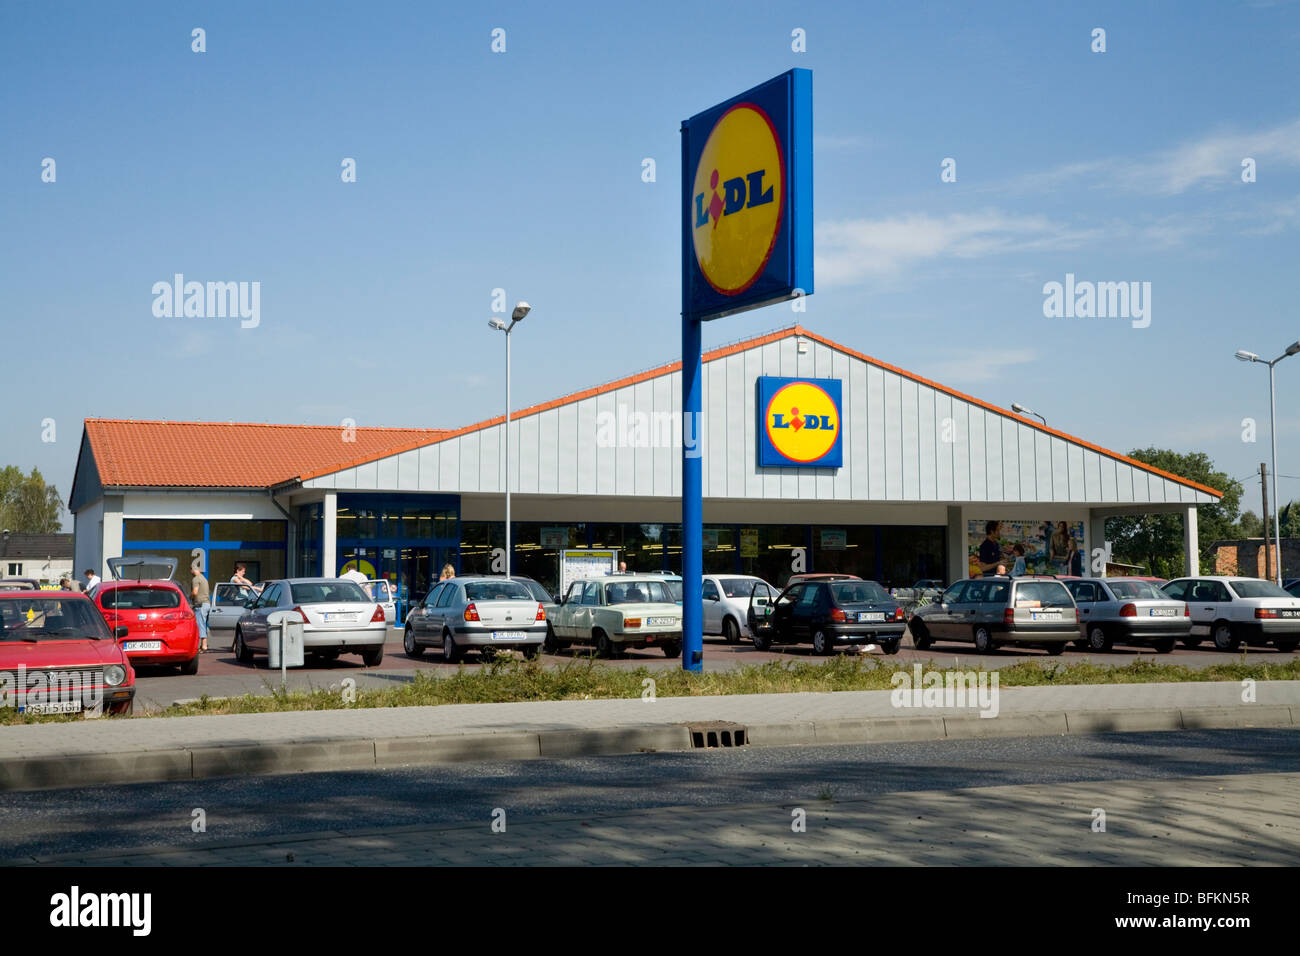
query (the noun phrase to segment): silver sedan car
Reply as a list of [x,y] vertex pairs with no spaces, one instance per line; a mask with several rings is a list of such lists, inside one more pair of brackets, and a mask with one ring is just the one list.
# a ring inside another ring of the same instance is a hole
[[1151,582],[1118,578],[1102,579],[1070,579],[1063,582],[1074,597],[1078,610],[1081,637],[1075,645],[1101,652],[1109,651],[1114,644],[1151,646],[1159,653],[1171,653],[1177,640],[1188,639],[1192,625],[1187,603],[1171,598]]
[[269,616],[276,611],[298,610],[304,620],[304,647],[307,652],[329,659],[335,659],[342,653],[358,653],[366,666],[375,666],[382,661],[388,627],[382,607],[354,582],[336,578],[298,578],[268,581],[260,595],[248,602],[235,627],[234,650],[240,662],[251,662],[257,653],[269,653]]
[[427,646],[441,646],[446,662],[457,662],[466,649],[476,649],[486,657],[499,649],[520,649],[529,660],[538,655],[548,630],[544,604],[521,582],[498,576],[469,576],[451,578],[439,583],[407,617],[404,632],[404,649],[410,657],[420,657]]

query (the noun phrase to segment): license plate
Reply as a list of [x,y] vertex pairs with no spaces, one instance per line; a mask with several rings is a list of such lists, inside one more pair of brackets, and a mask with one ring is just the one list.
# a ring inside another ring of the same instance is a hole
[[46,714],[58,714],[79,713],[84,710],[84,704],[80,700],[27,705],[24,709],[26,713],[37,715]]
[[508,640],[522,640],[526,639],[526,633],[519,631],[499,631],[497,632],[492,632],[492,639],[505,641]]
[[1279,611],[1279,617],[1292,618],[1300,617],[1300,610],[1291,609],[1289,610],[1283,610]]
[[1150,610],[1149,615],[1154,617],[1158,616],[1163,617],[1171,617],[1177,615],[1177,609],[1171,608],[1155,608]]
[[1031,613],[1031,619],[1036,621],[1041,620],[1061,620],[1061,612],[1057,611],[1035,611]]
[[858,622],[881,622],[885,620],[885,616],[883,612],[859,612],[858,617]]
[[326,622],[337,621],[355,621],[358,616],[354,613],[339,613],[326,613],[322,616]]
[[648,626],[673,626],[677,623],[675,618],[669,617],[650,617],[647,621]]
[[155,641],[139,640],[137,641],[127,641],[123,643],[123,650],[128,652],[133,651],[162,651],[162,641]]

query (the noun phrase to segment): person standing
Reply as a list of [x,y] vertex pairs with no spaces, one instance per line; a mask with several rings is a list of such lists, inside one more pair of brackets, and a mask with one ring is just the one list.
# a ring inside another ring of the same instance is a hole
[[93,597],[94,591],[102,582],[99,576],[95,573],[93,569],[87,568],[83,573],[86,579],[85,591],[89,597]]
[[364,589],[367,585],[369,580],[364,573],[354,566],[339,576],[343,579],[356,583]]
[[210,592],[209,584],[201,570],[196,567],[192,572],[191,602],[193,607],[198,628],[200,641],[200,653],[207,653],[209,649],[208,644],[209,634],[207,620]]
[[1016,543],[1013,547],[1013,552],[1016,556],[1014,564],[1011,572],[1011,576],[1016,577],[1025,575],[1027,571],[1024,546],[1020,543]]
[[444,581],[455,577],[455,570],[452,564],[448,563],[444,565],[444,566],[440,574],[439,581]]
[[230,582],[250,587],[253,587],[253,582],[245,576],[246,565],[241,562],[236,562]]

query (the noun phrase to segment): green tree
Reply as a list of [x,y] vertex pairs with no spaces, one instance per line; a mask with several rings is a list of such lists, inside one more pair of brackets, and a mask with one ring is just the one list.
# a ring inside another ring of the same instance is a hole
[[[1216,541],[1236,538],[1240,533],[1238,518],[1242,487],[1240,483],[1214,468],[1213,462],[1206,454],[1197,452],[1182,453],[1165,449],[1146,448],[1130,452],[1130,457],[1175,475],[1219,490],[1224,494],[1216,503],[1198,506],[1198,546],[1203,562],[1209,545]],[[1113,542],[1113,553],[1118,561],[1146,566],[1154,576],[1173,577],[1184,574],[1182,515],[1175,513],[1146,514],[1106,518],[1106,538]]]
[[1292,501],[1283,508],[1279,514],[1279,532],[1282,539],[1300,537],[1300,502]]
[[47,484],[38,469],[33,468],[30,474],[25,476],[16,466],[7,466],[0,470],[0,528],[9,530],[15,533],[56,533],[60,531],[64,506],[56,487]]
[[1264,530],[1264,524],[1262,519],[1252,511],[1248,510],[1242,513],[1238,523],[1238,533],[1235,537],[1246,538],[1258,538],[1263,536]]

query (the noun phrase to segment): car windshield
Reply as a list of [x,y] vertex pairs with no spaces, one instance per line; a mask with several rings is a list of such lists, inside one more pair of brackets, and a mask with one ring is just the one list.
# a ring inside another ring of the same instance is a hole
[[1289,598],[1293,596],[1273,582],[1254,579],[1234,579],[1229,582],[1234,592],[1242,598],[1272,598],[1276,597]]
[[1114,595],[1122,599],[1143,599],[1170,600],[1169,595],[1162,591],[1151,582],[1141,581],[1119,581],[1111,580],[1107,582]]
[[749,598],[754,586],[759,583],[759,579],[751,578],[721,578],[719,583],[724,594],[729,598]]
[[605,603],[609,605],[647,603],[676,603],[666,581],[633,581],[622,583],[605,585]]
[[169,609],[181,607],[181,595],[178,590],[158,587],[121,587],[108,589],[102,596],[102,606],[108,610],[128,610]]
[[862,581],[835,582],[829,585],[834,602],[839,605],[887,602],[891,600],[887,593],[875,582]]
[[1017,606],[1038,606],[1047,608],[1054,607],[1068,608],[1073,606],[1073,601],[1067,589],[1061,583],[1054,581],[1023,581],[1017,583],[1015,601]]
[[340,580],[323,582],[301,582],[289,584],[292,604],[351,603],[360,603],[371,604],[375,602],[369,598],[359,585],[353,582]]
[[553,603],[553,597],[538,582],[530,580],[520,580],[515,583],[523,585],[529,592],[534,599],[542,603]]
[[489,582],[472,582],[464,584],[467,600],[472,601],[526,601],[535,600],[521,583],[511,580],[504,580]]
[[102,615],[89,598],[45,598],[35,596],[16,598],[0,598],[0,641],[53,640],[75,638],[107,640],[112,638]]

